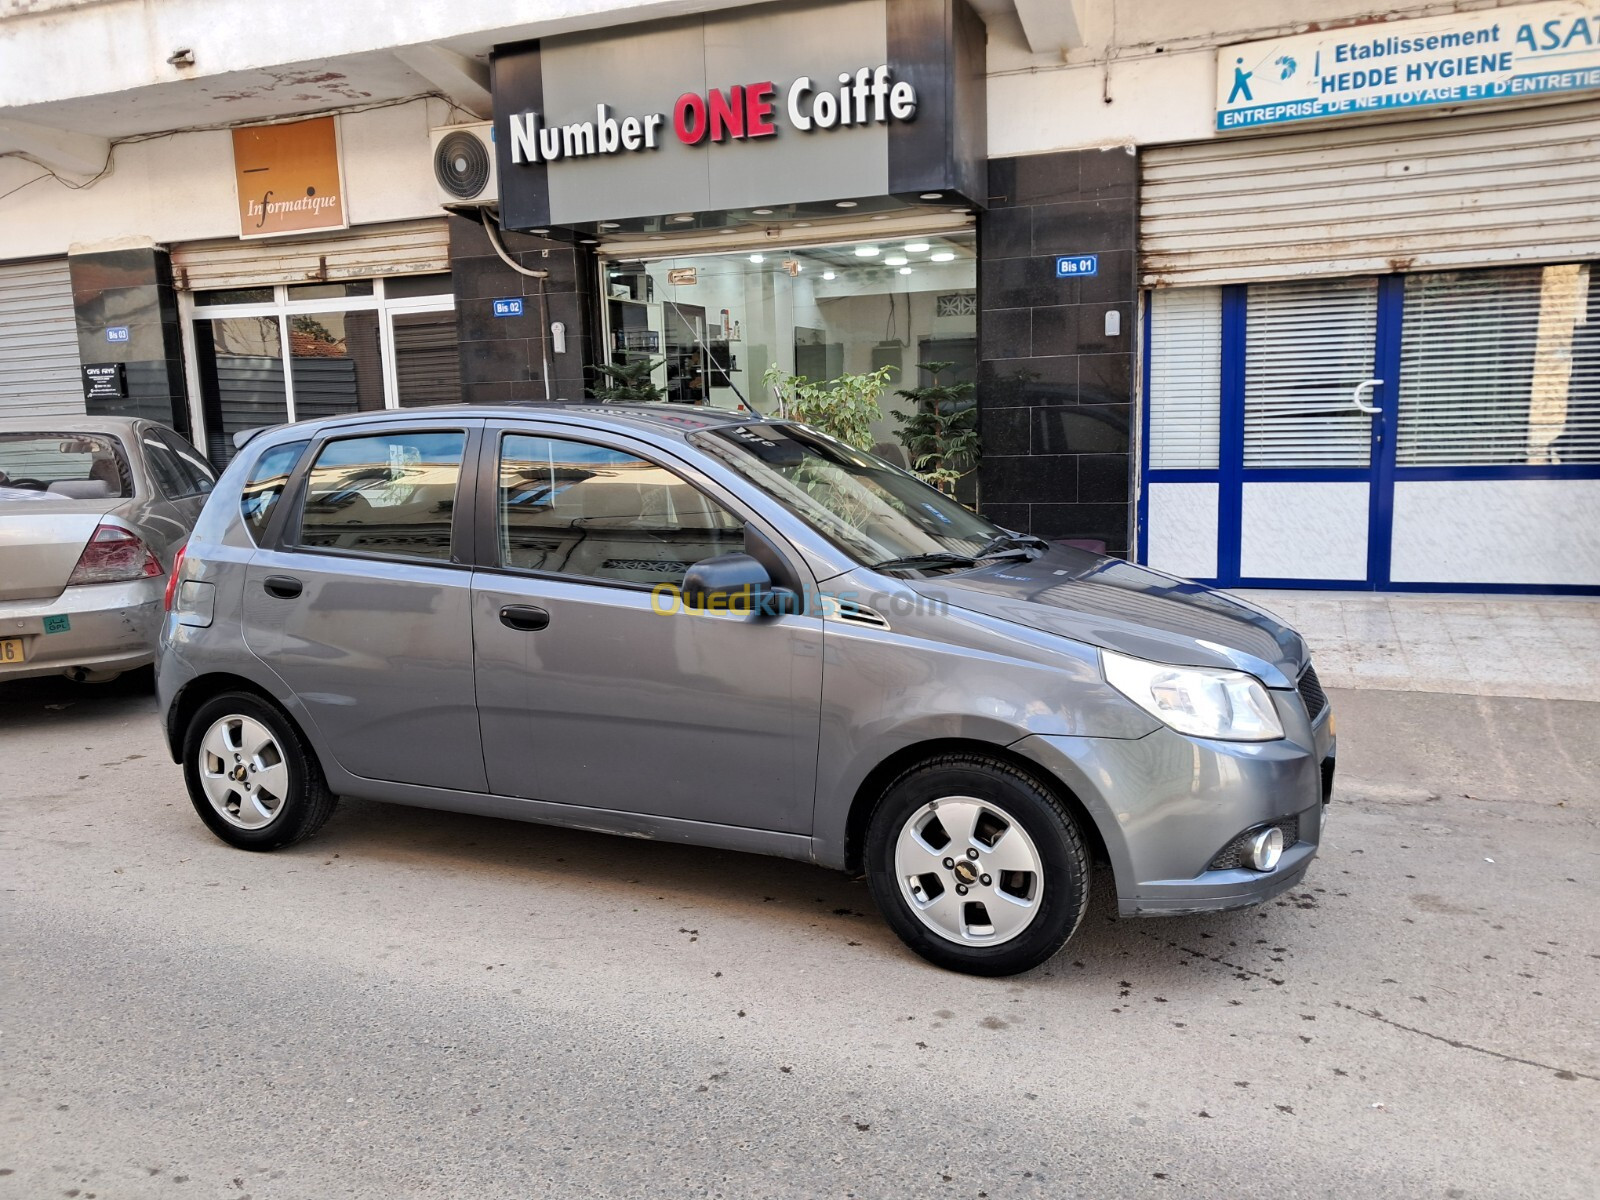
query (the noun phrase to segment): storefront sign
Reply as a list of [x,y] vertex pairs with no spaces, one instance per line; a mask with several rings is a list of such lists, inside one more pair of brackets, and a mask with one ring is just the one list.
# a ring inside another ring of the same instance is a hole
[[106,329],[105,334],[108,343],[127,343],[130,339],[129,326],[113,326]]
[[493,315],[498,318],[523,316],[524,310],[524,301],[520,298],[495,299],[492,305]]
[[1563,0],[1413,20],[1358,25],[1224,48],[1218,56],[1216,129],[1226,131],[1399,109],[1513,99],[1600,88],[1600,0]]
[[669,269],[667,276],[667,281],[670,286],[692,286],[697,284],[697,268],[679,268]]
[[1061,256],[1056,259],[1056,277],[1096,276],[1098,272],[1098,255],[1077,255],[1075,256]]
[[792,0],[784,4],[546,38],[494,50],[493,85],[502,216],[512,230],[675,215],[684,224],[702,213],[902,194],[961,203],[987,195],[982,168],[985,133],[982,23],[963,0]]
[[233,146],[241,238],[252,238],[347,228],[348,220],[345,209],[336,120],[332,116],[285,124],[233,129]]
[[[837,93],[819,87],[808,74],[788,85],[783,110],[791,127],[804,133],[914,119],[917,107],[916,90],[907,80],[892,81],[889,65],[859,68],[856,73],[842,72]],[[566,158],[657,150],[665,143],[666,112],[616,117],[608,103],[596,104],[594,119],[547,127],[539,112],[512,113],[509,117],[512,164],[550,162]],[[777,136],[779,125],[775,83],[764,81],[680,94],[671,109],[671,135],[686,146]]]
[[125,364],[121,363],[87,364],[82,366],[85,398],[89,400],[123,398],[127,396]]

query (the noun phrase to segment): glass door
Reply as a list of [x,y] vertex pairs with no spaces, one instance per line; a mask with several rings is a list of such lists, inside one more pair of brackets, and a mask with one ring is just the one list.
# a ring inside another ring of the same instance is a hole
[[882,236],[824,245],[730,249],[715,253],[608,262],[604,269],[608,291],[606,340],[612,365],[651,361],[651,379],[663,400],[769,412],[776,406],[767,377],[769,370],[821,383],[890,366],[891,377],[873,433],[876,452],[903,465],[907,462],[892,409],[904,406],[894,391],[928,382],[918,363],[934,360],[955,363],[942,378],[945,383],[972,379],[976,360],[976,238],[969,230],[939,234]]

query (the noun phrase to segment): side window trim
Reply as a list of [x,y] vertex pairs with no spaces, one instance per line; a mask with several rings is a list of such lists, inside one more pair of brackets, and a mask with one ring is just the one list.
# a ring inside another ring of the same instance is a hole
[[[425,424],[378,425],[369,427],[348,424],[317,432],[301,455],[260,544],[262,550],[362,560],[414,564],[471,570],[475,563],[474,535],[479,488],[478,464],[484,439],[482,419]],[[464,440],[451,525],[451,555],[448,561],[302,545],[298,540],[311,471],[327,443],[352,438],[379,437],[420,433],[462,433]]]
[[798,586],[809,576],[794,564],[803,558],[765,518],[694,465],[657,446],[612,431],[545,421],[508,420],[486,422],[477,459],[476,514],[472,561],[481,571],[517,577],[546,579],[565,583],[650,592],[655,584],[523,567],[505,566],[499,563],[499,493],[501,446],[508,436],[525,436],[577,442],[638,457],[674,475],[737,518],[771,546],[790,577],[785,586]]

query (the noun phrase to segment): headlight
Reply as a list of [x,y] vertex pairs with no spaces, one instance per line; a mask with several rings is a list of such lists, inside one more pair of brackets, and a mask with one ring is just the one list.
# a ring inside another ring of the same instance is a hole
[[1284,737],[1284,732],[1267,691],[1258,679],[1244,672],[1168,665],[1141,660],[1102,650],[1103,668],[1107,681],[1141,708],[1180,733],[1219,740],[1266,741]]

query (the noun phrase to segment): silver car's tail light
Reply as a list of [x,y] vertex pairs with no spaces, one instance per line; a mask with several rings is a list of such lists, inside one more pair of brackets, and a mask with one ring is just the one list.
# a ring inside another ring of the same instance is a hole
[[159,561],[145,543],[129,529],[109,523],[101,523],[89,539],[68,581],[68,585],[120,582],[159,577],[163,573]]

